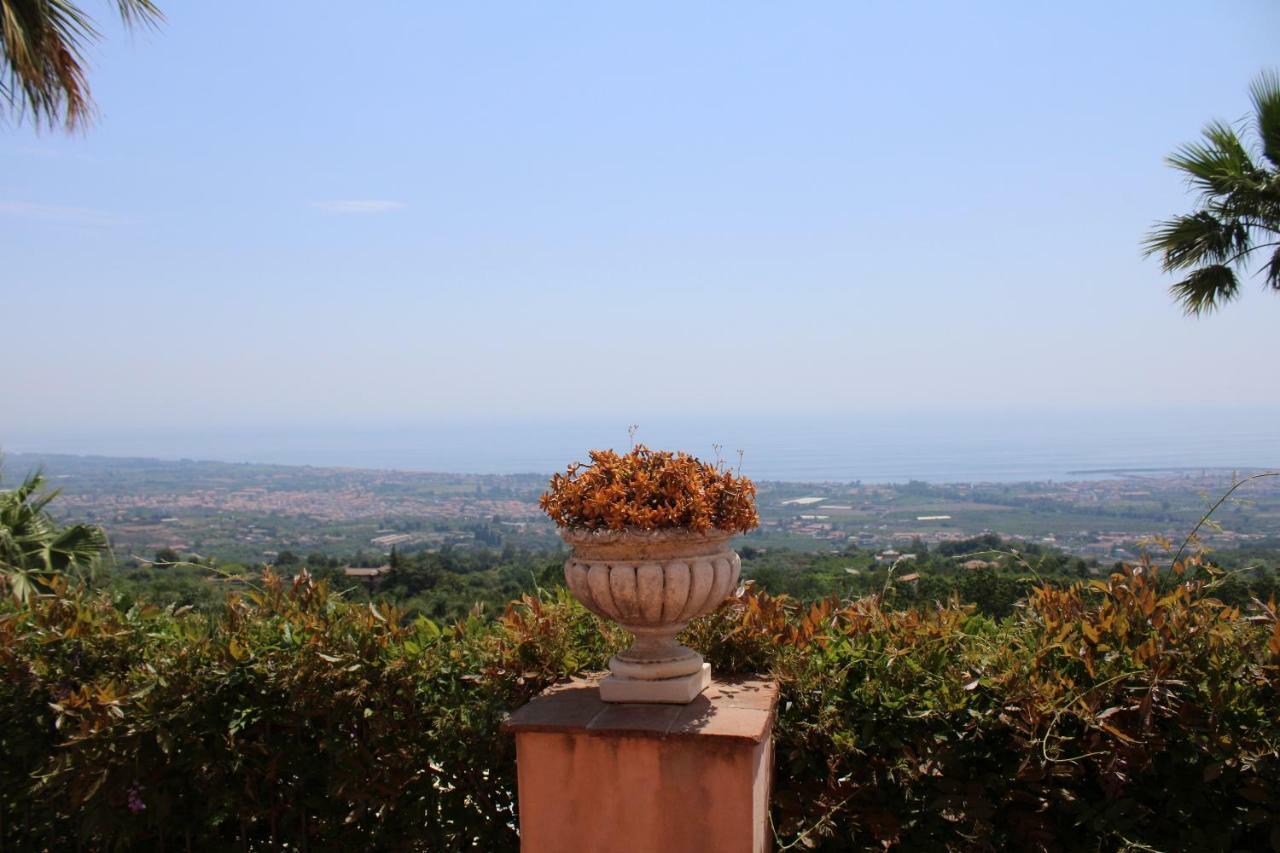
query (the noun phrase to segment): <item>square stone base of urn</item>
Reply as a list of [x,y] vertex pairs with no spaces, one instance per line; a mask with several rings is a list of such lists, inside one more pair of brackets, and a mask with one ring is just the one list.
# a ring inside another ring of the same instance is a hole
[[711,684],[710,663],[703,663],[699,671],[680,677],[654,680],[626,679],[610,674],[598,682],[601,701],[613,703],[638,703],[689,704]]

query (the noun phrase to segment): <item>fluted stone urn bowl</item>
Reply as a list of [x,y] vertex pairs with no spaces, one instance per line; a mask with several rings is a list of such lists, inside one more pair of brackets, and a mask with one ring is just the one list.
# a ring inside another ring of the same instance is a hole
[[565,566],[565,580],[575,597],[593,613],[618,623],[637,638],[631,647],[609,659],[610,675],[600,682],[601,700],[611,702],[689,703],[710,684],[710,667],[700,654],[677,643],[674,638],[694,618],[713,611],[737,586],[741,570],[740,558],[727,544],[734,533],[713,529],[703,532],[682,529],[650,531],[564,529],[560,533],[573,550]]

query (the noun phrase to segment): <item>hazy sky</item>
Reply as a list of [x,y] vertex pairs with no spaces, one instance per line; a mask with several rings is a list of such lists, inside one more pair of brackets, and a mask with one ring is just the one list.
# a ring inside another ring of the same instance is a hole
[[1140,407],[1186,401],[1222,406],[1275,398],[1280,351],[1280,298],[1250,284],[1244,299],[1208,320],[1186,319],[1170,301],[1156,262],[1142,259],[1138,243],[1153,220],[1188,209],[1191,199],[1161,158],[1213,117],[1243,118],[1250,79],[1280,59],[1280,5],[1271,2],[1042,4],[498,3],[195,3],[163,2],[170,19],[158,32],[127,36],[112,24],[92,63],[100,120],[80,137],[0,125],[0,309],[9,364],[0,398],[0,441],[74,423],[113,429],[159,424],[404,423],[450,417],[604,414],[639,420],[661,413],[895,410],[987,406],[1010,408]]

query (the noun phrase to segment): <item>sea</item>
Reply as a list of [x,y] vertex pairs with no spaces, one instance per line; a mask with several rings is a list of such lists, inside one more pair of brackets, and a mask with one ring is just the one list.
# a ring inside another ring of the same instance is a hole
[[621,417],[444,419],[410,424],[323,426],[302,419],[296,424],[190,429],[163,427],[123,430],[7,432],[0,426],[0,451],[142,457],[487,474],[550,473],[585,457],[589,448],[627,449],[634,440],[655,448],[684,450],[705,459],[718,459],[760,481],[971,482],[1056,481],[1199,471],[1280,469],[1280,409],[1212,410],[1194,406],[1188,410],[1029,412],[956,411],[682,415]]

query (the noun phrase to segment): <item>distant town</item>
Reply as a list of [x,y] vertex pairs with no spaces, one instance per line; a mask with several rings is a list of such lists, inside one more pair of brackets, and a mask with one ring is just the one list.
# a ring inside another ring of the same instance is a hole
[[[1159,552],[1188,536],[1212,506],[1239,481],[1255,472],[1210,470],[1168,472],[1108,472],[1108,476],[1067,482],[924,484],[769,484],[763,489],[761,537],[799,548],[805,540],[870,547],[902,546],[916,540],[929,544],[963,539],[985,533],[1050,545],[1073,555],[1102,559],[1132,559],[1140,551]],[[1198,533],[1199,542],[1211,548],[1229,549],[1275,537],[1280,530],[1280,478],[1260,478],[1244,484],[1223,503]]]
[[[536,502],[548,479],[542,475],[476,475],[55,455],[9,454],[4,460],[2,489],[39,466],[62,493],[56,505],[63,520],[98,523],[108,530],[117,559],[150,555],[162,549],[232,561],[270,561],[282,551],[331,555],[366,554],[373,562],[394,547],[404,551],[503,546],[556,549],[560,542]],[[817,551],[856,546],[908,554],[913,541],[931,544],[988,533],[1053,546],[1070,554],[1102,560],[1131,558],[1143,549],[1159,552],[1166,542],[1180,542],[1233,485],[1255,471],[1197,470],[1091,472],[1072,482],[927,484],[799,483],[759,483],[760,528],[743,539],[754,547]],[[1212,548],[1229,549],[1275,537],[1280,530],[1280,478],[1259,478],[1239,487],[1200,530],[1200,541]]]

